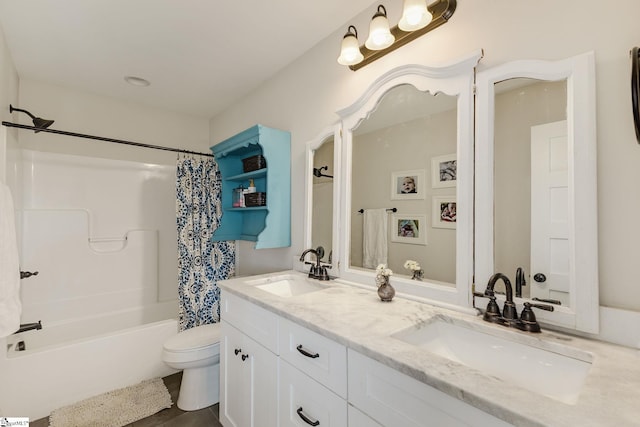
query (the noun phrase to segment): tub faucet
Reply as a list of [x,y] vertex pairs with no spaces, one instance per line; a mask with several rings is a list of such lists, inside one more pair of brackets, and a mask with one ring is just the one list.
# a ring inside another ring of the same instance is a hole
[[42,326],[41,321],[37,321],[39,322],[33,323],[20,324],[20,325],[19,329],[15,332],[13,333],[15,334],[31,330],[38,330],[42,329]]

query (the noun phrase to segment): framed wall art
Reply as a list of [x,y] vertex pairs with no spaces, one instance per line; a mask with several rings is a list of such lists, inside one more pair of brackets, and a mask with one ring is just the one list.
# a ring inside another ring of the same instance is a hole
[[443,196],[441,197],[432,197],[432,227],[437,228],[443,228],[454,229],[456,228],[457,208],[456,196]]
[[426,216],[417,214],[392,214],[391,239],[392,242],[405,243],[420,245],[427,245],[426,226]]
[[434,157],[432,159],[432,187],[436,188],[455,187],[457,180],[457,165],[456,154],[451,154],[442,156]]
[[425,190],[424,183],[425,169],[420,170],[412,170],[393,172],[391,175],[391,200],[416,199],[424,199]]

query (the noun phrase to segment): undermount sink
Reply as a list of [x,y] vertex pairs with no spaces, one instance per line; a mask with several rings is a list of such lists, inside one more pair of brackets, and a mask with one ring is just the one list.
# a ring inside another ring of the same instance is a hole
[[[444,317],[435,317],[429,323],[403,330],[391,336],[402,341],[502,380],[567,404],[575,404],[577,400],[592,363],[592,354],[556,343],[547,343],[544,348],[512,340],[493,334],[484,332],[480,326]],[[518,338],[536,341],[536,338],[524,336]]]
[[316,281],[298,275],[290,274],[285,274],[283,275],[279,275],[247,281],[246,283],[267,292],[280,297],[290,297],[322,290],[328,287]]

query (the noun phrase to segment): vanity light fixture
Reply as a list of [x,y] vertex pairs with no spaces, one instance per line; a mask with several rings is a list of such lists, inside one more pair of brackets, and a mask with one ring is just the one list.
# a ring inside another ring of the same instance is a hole
[[376,13],[373,17],[370,24],[369,36],[365,43],[366,47],[371,50],[382,50],[392,45],[396,38],[391,34],[386,9],[383,5],[379,5]]
[[386,9],[383,5],[379,5],[376,14],[372,17],[369,36],[363,46],[358,46],[357,31],[353,25],[349,26],[342,42],[341,52],[337,62],[343,65],[347,65],[351,70],[355,71],[447,22],[453,14],[457,5],[457,0],[437,0],[431,4],[427,5],[425,0],[404,0],[403,12],[402,17],[397,26],[389,28]]
[[350,25],[347,32],[343,38],[340,55],[338,59],[339,64],[348,66],[357,64],[363,60],[364,58],[360,50],[357,38],[357,29],[352,25]]

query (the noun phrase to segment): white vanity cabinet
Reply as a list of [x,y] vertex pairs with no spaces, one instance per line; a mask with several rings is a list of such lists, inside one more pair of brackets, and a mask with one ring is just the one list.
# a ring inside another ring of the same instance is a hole
[[277,356],[277,316],[270,312],[223,291],[221,312],[222,322],[222,329],[220,374],[220,421],[226,427],[273,427],[278,425],[277,410],[278,361]]
[[508,427],[512,425],[467,404],[357,352],[349,350],[348,357],[348,367],[349,403],[382,425],[388,427],[404,426],[409,427]]
[[340,343],[223,290],[221,313],[222,318],[220,420],[224,427],[304,427],[308,426],[329,427],[463,427],[509,427],[509,424],[440,391],[347,347]]

